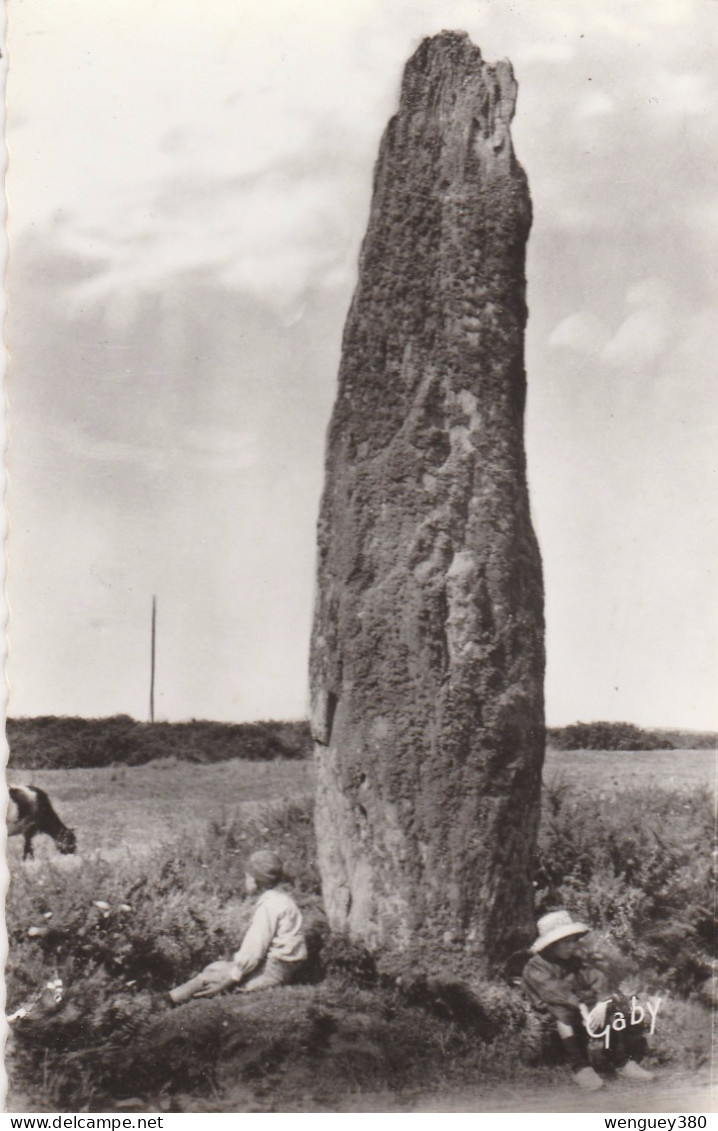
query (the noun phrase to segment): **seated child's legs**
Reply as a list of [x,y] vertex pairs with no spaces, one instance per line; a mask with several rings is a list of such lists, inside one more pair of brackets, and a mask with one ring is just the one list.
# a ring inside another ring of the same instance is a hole
[[588,1065],[587,1040],[581,1028],[579,1019],[575,1025],[551,1019],[538,1018],[534,1013],[527,1016],[526,1032],[522,1044],[521,1058],[525,1064],[535,1066],[542,1064],[547,1065],[566,1063],[575,1071]]
[[201,996],[207,991],[208,981],[204,970],[197,975],[185,983],[173,988],[169,993],[169,997],[174,1004],[183,1004],[197,996]]
[[563,1059],[560,1040],[554,1026],[541,1019],[530,1011],[526,1017],[526,1025],[522,1037],[520,1052],[521,1059],[523,1063],[530,1066],[549,1065],[557,1064]]
[[267,958],[264,964],[257,970],[250,974],[246,981],[240,984],[239,989],[245,992],[250,992],[287,984],[294,980],[300,963],[291,963],[272,958]]
[[648,1043],[646,1037],[646,1025],[642,1022],[631,1024],[630,1004],[619,996],[612,1004],[607,1015],[607,1023],[613,1021],[620,1009],[627,1026],[623,1029],[612,1029],[609,1050],[609,1058],[611,1065],[615,1068],[622,1068],[629,1059],[639,1062],[644,1058],[648,1051]]
[[573,1071],[577,1071],[589,1065],[586,1038],[579,1024],[570,1025],[561,1021],[556,1021],[556,1028],[564,1053],[567,1062]]

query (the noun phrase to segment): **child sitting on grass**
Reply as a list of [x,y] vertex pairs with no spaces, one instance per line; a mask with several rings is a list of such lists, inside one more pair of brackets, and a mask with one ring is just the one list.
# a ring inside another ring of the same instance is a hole
[[245,887],[248,895],[260,892],[249,928],[232,960],[214,962],[188,982],[170,991],[169,996],[173,1004],[180,1004],[194,997],[209,997],[228,989],[237,989],[248,992],[285,984],[293,981],[307,957],[301,912],[290,894],[278,886],[285,877],[282,860],[275,851],[259,850],[250,857],[245,878]]
[[[545,914],[538,922],[538,937],[531,948],[532,956],[523,969],[523,983],[539,1023],[532,1044],[533,1060],[538,1061],[558,1045],[574,1074],[574,1078],[579,1087],[592,1091],[603,1087],[603,1080],[589,1063],[589,1040],[611,1022],[618,1008],[624,1004],[620,994],[610,992],[607,977],[578,940],[592,929],[572,919],[567,911],[561,910]],[[650,1081],[654,1075],[641,1067],[634,1058],[641,1055],[645,1046],[641,1025],[630,1024],[622,1032],[611,1029],[609,1048],[602,1053],[619,1076],[633,1081]]]

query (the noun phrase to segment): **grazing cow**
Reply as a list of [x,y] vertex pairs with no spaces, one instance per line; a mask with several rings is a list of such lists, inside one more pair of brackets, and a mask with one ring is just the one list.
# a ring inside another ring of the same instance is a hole
[[8,836],[24,835],[23,860],[33,856],[32,838],[40,832],[52,837],[61,853],[72,854],[76,849],[76,838],[73,830],[64,825],[55,811],[46,792],[36,786],[9,786],[8,825]]

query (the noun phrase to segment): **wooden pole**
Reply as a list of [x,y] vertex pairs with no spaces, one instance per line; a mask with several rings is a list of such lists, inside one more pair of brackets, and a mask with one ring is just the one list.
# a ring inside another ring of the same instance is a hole
[[154,724],[154,695],[155,673],[156,624],[156,597],[153,595],[152,602],[151,629],[151,671],[150,694],[150,722]]

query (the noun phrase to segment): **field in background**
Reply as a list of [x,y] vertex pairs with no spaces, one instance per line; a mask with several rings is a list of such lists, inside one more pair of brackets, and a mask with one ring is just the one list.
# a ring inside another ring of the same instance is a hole
[[[305,797],[314,788],[314,770],[311,762],[277,760],[269,762],[234,760],[207,765],[169,759],[142,765],[79,769],[9,771],[12,783],[34,784],[48,791],[63,821],[77,830],[79,854],[101,852],[104,857],[143,852],[161,843],[169,842],[204,828],[210,820],[228,818],[238,811],[250,812],[269,802],[278,803]],[[58,856],[48,838],[40,836],[35,841],[36,857]],[[22,837],[9,842],[9,852],[20,851]]]
[[565,778],[570,784],[605,793],[616,792],[655,785],[662,788],[679,790],[703,787],[715,790],[717,761],[715,751],[706,749],[674,749],[642,751],[597,751],[589,750],[567,751],[547,751],[543,779],[546,784]]
[[[9,770],[10,779],[16,784],[35,784],[49,791],[63,820],[77,830],[80,853],[102,852],[102,856],[141,852],[154,845],[173,840],[205,826],[208,821],[255,810],[261,805],[305,798],[314,790],[314,767],[311,760],[246,761],[239,758],[205,765],[171,757],[139,766],[120,765],[88,769],[34,770]],[[550,786],[563,782],[596,793],[599,797],[654,785],[674,791],[702,787],[716,789],[716,759],[713,751],[703,750],[639,751],[548,751],[543,780]],[[58,855],[46,837],[36,839],[37,857]],[[19,849],[21,837],[10,843],[10,854]]]

